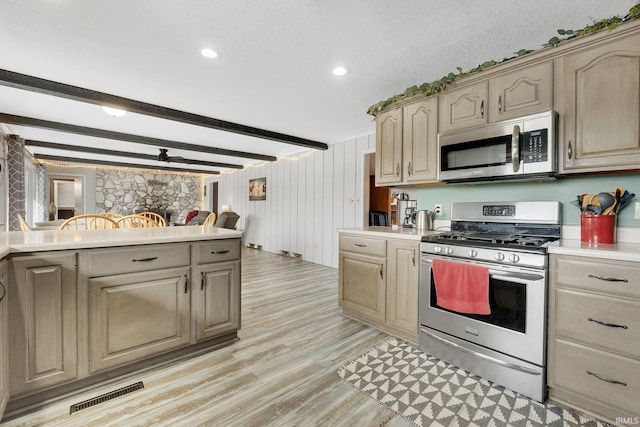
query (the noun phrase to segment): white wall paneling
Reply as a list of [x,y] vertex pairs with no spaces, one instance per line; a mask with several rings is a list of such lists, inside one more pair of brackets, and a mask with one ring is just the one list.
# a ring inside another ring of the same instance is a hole
[[[273,162],[222,175],[216,179],[219,183],[219,205],[230,204],[233,211],[241,215],[236,228],[244,231],[244,242],[263,245],[263,250],[276,253],[280,250],[302,254],[305,260],[334,267],[338,266],[338,238],[336,229],[363,226],[363,155],[376,147],[373,134],[331,145],[328,150],[307,152]],[[267,201],[250,201],[248,199],[248,179],[267,177]]]

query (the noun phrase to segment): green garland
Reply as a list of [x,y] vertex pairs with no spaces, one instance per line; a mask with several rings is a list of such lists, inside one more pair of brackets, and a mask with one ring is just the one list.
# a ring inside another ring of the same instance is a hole
[[[505,58],[501,61],[489,60],[463,73],[462,67],[457,67],[457,73],[451,72],[442,78],[429,83],[424,83],[419,86],[414,85],[408,88],[402,93],[380,102],[368,108],[367,114],[375,116],[384,108],[397,102],[405,98],[420,94],[430,96],[438,93],[446,89],[453,84],[455,80],[487,69],[496,65],[528,54],[535,51],[527,49],[521,49],[511,57]],[[567,30],[561,29],[557,30],[560,37],[556,36],[552,38],[543,46],[546,47],[556,46],[565,41],[606,29],[612,29],[621,23],[634,19],[640,18],[640,2],[630,9],[629,13],[623,18],[616,16],[599,20],[590,25],[578,30]]]

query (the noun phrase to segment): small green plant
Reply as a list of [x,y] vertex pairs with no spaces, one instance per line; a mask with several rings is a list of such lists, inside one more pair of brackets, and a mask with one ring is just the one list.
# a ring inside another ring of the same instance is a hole
[[[368,108],[367,114],[375,117],[381,110],[405,98],[419,94],[430,96],[439,93],[451,86],[458,79],[487,69],[494,66],[522,56],[526,55],[535,51],[530,49],[522,49],[515,52],[515,56],[507,57],[500,61],[490,60],[483,63],[465,72],[463,71],[461,67],[457,67],[457,73],[451,72],[441,78],[428,83],[424,83],[419,86],[413,85],[400,94],[395,95]],[[640,18],[640,2],[630,9],[629,13],[623,18],[616,16],[599,20],[581,29],[575,30],[571,30],[561,29],[557,30],[559,36],[552,37],[543,47],[551,47],[556,46],[565,41],[606,29],[611,30],[621,23],[630,20]]]

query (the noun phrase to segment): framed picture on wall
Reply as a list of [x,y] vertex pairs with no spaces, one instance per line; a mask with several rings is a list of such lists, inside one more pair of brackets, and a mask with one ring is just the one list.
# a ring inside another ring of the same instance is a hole
[[249,200],[251,201],[262,200],[266,200],[266,177],[254,179],[249,180]]

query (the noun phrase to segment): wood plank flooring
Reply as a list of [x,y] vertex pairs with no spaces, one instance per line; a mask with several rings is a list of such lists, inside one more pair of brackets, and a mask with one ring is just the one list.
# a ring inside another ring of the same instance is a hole
[[[239,332],[239,340],[229,346],[185,360],[124,377],[110,383],[65,398],[45,408],[0,424],[7,426],[215,426],[379,426],[405,427],[411,424],[339,378],[336,370],[349,360],[359,355],[387,335],[373,328],[343,316],[337,302],[337,269],[251,249],[244,249],[242,264],[242,328]],[[70,405],[137,381],[143,381],[146,388],[69,415]]]

